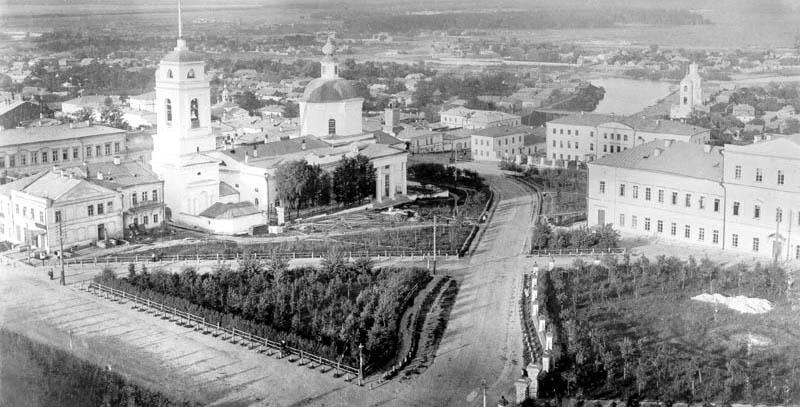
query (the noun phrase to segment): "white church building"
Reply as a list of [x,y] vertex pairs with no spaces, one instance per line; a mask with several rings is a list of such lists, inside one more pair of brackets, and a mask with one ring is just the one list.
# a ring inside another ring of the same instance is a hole
[[176,48],[162,59],[156,73],[155,106],[157,117],[157,134],[153,137],[152,169],[164,183],[164,198],[171,221],[179,225],[220,234],[243,234],[267,223],[267,211],[278,206],[275,173],[276,167],[285,161],[303,159],[326,168],[334,167],[343,156],[366,155],[376,169],[376,189],[375,202],[389,204],[406,195],[406,173],[407,151],[378,142],[374,134],[362,132],[362,100],[347,80],[338,77],[338,65],[333,55],[335,48],[330,40],[323,48],[322,75],[308,85],[300,105],[301,138],[234,147],[228,150],[218,149],[211,125],[210,82],[206,76],[204,57],[189,50],[180,29]]
[[670,118],[674,120],[677,119],[688,119],[696,109],[702,109],[703,105],[702,88],[702,79],[698,72],[698,65],[691,62],[688,73],[680,83],[679,96],[679,104],[671,106],[670,113]]

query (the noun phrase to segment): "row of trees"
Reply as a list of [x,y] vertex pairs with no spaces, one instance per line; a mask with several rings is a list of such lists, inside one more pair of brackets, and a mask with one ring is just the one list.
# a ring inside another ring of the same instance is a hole
[[545,249],[586,248],[606,249],[618,247],[620,235],[618,231],[614,230],[611,224],[607,224],[599,227],[593,228],[582,227],[574,230],[558,229],[554,232],[548,223],[540,222],[535,225],[532,235],[531,248],[535,250]]
[[[124,282],[138,288],[185,300],[194,305],[268,327],[260,330],[274,340],[287,337],[291,344],[333,359],[342,354],[346,363],[357,365],[359,344],[365,345],[365,362],[377,368],[395,355],[398,341],[398,322],[409,301],[430,278],[429,272],[420,268],[375,268],[369,259],[358,259],[352,262],[346,261],[341,252],[332,250],[319,268],[306,267],[290,269],[285,261],[276,256],[265,262],[250,259],[242,260],[236,268],[220,264],[210,273],[199,275],[193,267],[186,267],[180,273],[137,271],[132,265]],[[113,273],[105,273],[103,280],[114,282]],[[290,333],[288,337],[279,333]]]
[[655,399],[666,402],[761,402],[791,404],[800,401],[800,359],[775,347],[752,349],[732,337],[738,332],[778,331],[763,327],[755,320],[740,317],[733,312],[712,311],[711,306],[690,301],[689,297],[704,291],[717,292],[727,295],[742,294],[767,298],[782,304],[787,300],[790,288],[785,270],[776,266],[752,266],[738,265],[727,268],[706,259],[699,262],[692,258],[685,260],[661,256],[654,261],[643,257],[637,260],[609,258],[600,265],[590,265],[577,261],[572,267],[541,273],[538,282],[540,306],[555,334],[555,368],[545,375],[541,388],[550,394],[586,397]]
[[375,169],[367,157],[362,155],[358,155],[354,157],[343,157],[332,173],[325,171],[318,165],[313,165],[303,160],[290,161],[279,165],[276,171],[278,197],[284,206],[298,211],[303,208],[328,205],[333,200],[341,204],[348,205],[360,202],[369,197],[374,196],[375,190]]
[[0,396],[0,405],[23,405],[30,404],[46,406],[66,405],[81,406],[194,406],[199,404],[186,401],[174,400],[163,394],[146,389],[128,381],[120,374],[106,369],[74,356],[67,351],[34,341],[22,335],[0,328],[0,365],[4,371],[4,379],[9,379]]

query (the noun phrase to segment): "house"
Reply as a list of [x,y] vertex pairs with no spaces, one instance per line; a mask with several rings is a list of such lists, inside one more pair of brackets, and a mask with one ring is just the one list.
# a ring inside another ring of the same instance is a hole
[[40,118],[43,112],[43,106],[27,101],[21,101],[17,100],[4,103],[0,102],[0,129],[8,129],[20,126],[26,122]]
[[496,111],[490,111],[470,109],[465,107],[457,107],[440,112],[440,122],[450,128],[482,129],[497,126],[517,126],[521,124],[521,117],[517,115]]
[[738,104],[732,107],[732,115],[740,121],[745,124],[755,119],[755,109],[753,106],[746,104]]
[[74,168],[84,178],[92,183],[117,192],[120,196],[122,212],[122,223],[125,237],[143,230],[160,228],[165,220],[165,211],[163,183],[143,162],[131,160],[123,161],[117,158],[110,162],[93,163]]
[[523,153],[524,140],[526,135],[533,132],[533,127],[516,125],[517,126],[495,126],[477,130],[471,134],[471,148],[473,160],[484,161],[497,161],[514,160],[516,156]]
[[33,175],[0,186],[0,239],[16,244],[25,244],[37,250],[51,253],[63,245],[65,249],[78,246],[83,246],[108,239],[122,236],[122,203],[120,195],[116,191],[93,183],[66,171],[57,168],[52,170],[45,170]]

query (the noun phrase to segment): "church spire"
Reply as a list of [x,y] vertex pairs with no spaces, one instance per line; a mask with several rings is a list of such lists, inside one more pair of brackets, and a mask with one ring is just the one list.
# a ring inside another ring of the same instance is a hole
[[183,27],[182,21],[181,4],[181,0],[178,0],[178,39],[182,38],[182,25]]
[[182,18],[182,13],[181,0],[178,0],[178,34],[176,50],[186,49],[186,43],[183,37],[182,33],[183,29]]

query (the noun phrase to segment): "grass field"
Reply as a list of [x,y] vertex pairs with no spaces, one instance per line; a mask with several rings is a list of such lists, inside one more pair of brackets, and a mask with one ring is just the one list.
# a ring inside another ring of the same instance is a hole
[[[798,403],[800,396],[800,331],[795,305],[797,294],[788,288],[786,272],[776,267],[722,267],[708,261],[701,262],[661,258],[653,261],[645,259],[627,264],[595,266],[580,265],[543,274],[540,278],[541,306],[545,311],[556,337],[555,355],[557,368],[545,377],[546,387],[565,394],[597,398],[634,398],[677,402],[717,402]],[[694,301],[691,297],[704,292],[715,292],[730,296],[740,295],[770,299],[775,307],[765,314],[745,314],[720,306]]]
[[179,406],[200,405],[188,402],[172,400],[162,394],[148,390],[126,380],[119,374],[100,367],[78,358],[65,351],[35,341],[16,333],[0,328],[0,405],[22,407],[57,406],[93,406],[108,405],[153,406]]

